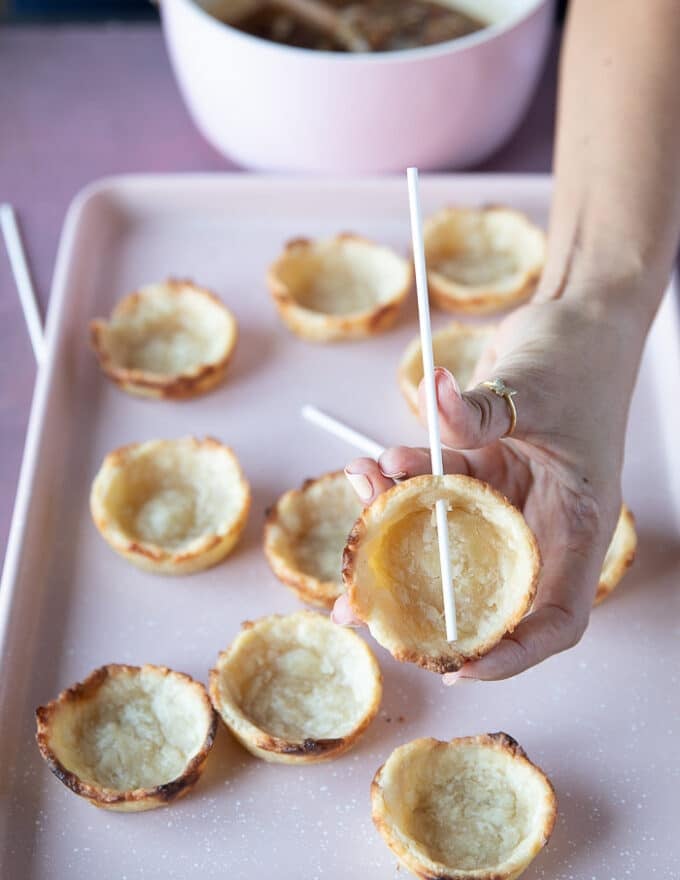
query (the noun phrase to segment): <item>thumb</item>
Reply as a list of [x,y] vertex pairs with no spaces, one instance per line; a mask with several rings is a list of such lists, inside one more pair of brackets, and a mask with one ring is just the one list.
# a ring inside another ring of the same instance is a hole
[[[435,368],[435,384],[442,439],[445,444],[460,449],[475,449],[488,445],[509,434],[513,420],[511,405],[505,397],[482,385],[463,393],[453,375],[447,369]],[[426,417],[424,386],[422,382],[419,389],[419,407],[422,419]],[[512,432],[513,436],[520,437],[522,433],[520,406],[518,402],[517,407],[517,422]],[[509,377],[506,384],[520,396],[522,391]]]

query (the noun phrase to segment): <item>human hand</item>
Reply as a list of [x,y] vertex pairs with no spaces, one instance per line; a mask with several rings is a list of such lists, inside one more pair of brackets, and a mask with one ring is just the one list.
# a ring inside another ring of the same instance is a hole
[[[488,654],[443,677],[447,685],[461,679],[500,679],[510,677],[577,643],[586,629],[603,561],[620,509],[620,479],[627,414],[644,335],[628,310],[619,313],[614,305],[607,312],[585,300],[562,299],[531,303],[515,311],[503,321],[477,367],[475,381],[500,377],[516,391],[517,424],[512,438],[502,439],[511,425],[507,401],[481,386],[462,395],[451,373],[436,369],[437,402],[443,443],[455,448],[443,451],[446,471],[467,474],[492,484],[523,512],[539,543],[543,565],[533,611]],[[386,451],[377,462],[363,457],[350,462],[345,471],[363,503],[368,504],[397,481],[431,471],[429,451],[398,446]],[[332,616],[337,623],[355,623],[346,596],[337,600]],[[419,390],[421,417],[425,412],[423,385]]]

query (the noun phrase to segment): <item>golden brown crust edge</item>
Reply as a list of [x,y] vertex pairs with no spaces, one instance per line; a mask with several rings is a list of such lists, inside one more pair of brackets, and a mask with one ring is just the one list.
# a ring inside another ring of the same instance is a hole
[[[73,792],[96,806],[111,810],[125,812],[138,812],[164,806],[184,796],[198,781],[214,743],[217,730],[218,717],[209,699],[204,686],[187,675],[162,666],[147,665],[139,667],[122,664],[108,664],[95,670],[81,682],[63,690],[56,699],[36,709],[36,741],[42,756],[52,773]],[[49,728],[52,718],[65,704],[86,699],[94,695],[109,676],[118,673],[134,673],[150,669],[163,676],[172,675],[182,679],[199,693],[211,718],[210,726],[200,749],[187,765],[181,775],[170,782],[151,788],[142,788],[121,792],[84,782],[75,774],[64,767],[51,748],[49,742]]]
[[331,610],[338,595],[338,585],[331,581],[322,581],[315,577],[305,574],[291,566],[275,552],[272,546],[274,534],[277,529],[286,530],[280,523],[279,506],[288,498],[302,494],[309,486],[325,481],[330,481],[345,475],[341,470],[324,474],[320,477],[306,479],[299,488],[289,490],[279,497],[273,506],[266,511],[263,545],[264,553],[275,576],[297,596],[303,603],[327,610]]
[[[283,255],[278,257],[267,270],[266,279],[268,288],[281,320],[295,335],[304,340],[324,343],[367,338],[377,335],[390,328],[396,321],[400,310],[413,285],[413,269],[410,263],[406,283],[390,300],[376,305],[372,310],[348,315],[329,315],[301,307],[277,275],[280,261],[290,249],[315,245],[312,240],[300,236],[287,242],[284,247]],[[336,236],[335,240],[353,240],[381,248],[387,248],[353,233],[342,233]]]
[[445,311],[461,314],[480,315],[503,311],[513,307],[528,299],[534,293],[542,270],[525,273],[518,285],[514,290],[500,294],[492,290],[482,291],[473,296],[459,297],[444,276],[433,270],[427,272],[430,295],[435,306]]
[[[219,653],[216,665],[209,672],[208,692],[213,707],[225,726],[244,748],[252,754],[268,762],[288,764],[305,764],[318,763],[336,758],[352,748],[365,732],[377,715],[382,697],[383,678],[381,670],[370,648],[363,643],[375,672],[375,691],[372,702],[360,723],[350,733],[343,737],[322,739],[307,738],[300,743],[273,736],[258,728],[251,721],[247,734],[225,717],[221,710],[222,699],[219,681],[221,665],[232,655],[235,639],[233,644]],[[242,631],[251,628],[259,621],[244,621],[241,626]],[[274,614],[268,617],[282,618],[287,615]],[[295,612],[305,614],[318,614],[311,611]]]
[[[105,342],[105,330],[108,322],[103,319],[90,320],[89,330],[90,346],[97,358],[102,372],[123,391],[140,397],[156,399],[183,400],[206,393],[222,382],[233,357],[238,338],[238,325],[232,313],[217,295],[189,280],[170,278],[162,283],[171,289],[188,286],[221,307],[230,317],[232,333],[231,342],[223,357],[218,360],[181,373],[163,375],[117,365],[112,359]],[[116,306],[114,314],[129,310],[142,294],[137,290],[124,297]]]
[[[403,649],[394,651],[391,647],[385,646],[396,660],[415,664],[427,670],[440,674],[457,671],[465,662],[478,659],[486,654],[506,636],[512,632],[530,609],[535,597],[541,568],[541,559],[539,547],[533,532],[526,525],[526,537],[529,542],[532,565],[532,578],[526,593],[525,601],[510,620],[505,632],[496,638],[487,640],[474,651],[464,654],[456,652],[451,656],[442,656],[434,657]],[[369,622],[364,619],[356,597],[357,585],[354,578],[358,548],[366,533],[368,517],[375,515],[377,509],[379,515],[387,502],[389,493],[403,484],[399,484],[382,494],[360,515],[350,533],[343,554],[342,575],[350,605],[355,616],[371,627]],[[477,487],[482,486],[506,507],[516,510],[509,500],[489,484],[471,477],[455,475],[458,481],[468,481]],[[407,483],[411,484],[415,481],[424,483],[432,479],[431,474],[411,478]]]
[[637,549],[636,521],[632,512],[624,502],[622,506],[620,515],[624,521],[626,532],[625,553],[617,558],[617,563],[608,574],[602,573],[593,604],[597,606],[602,602],[612,593],[635,560]]
[[[515,289],[500,293],[491,285],[485,290],[481,290],[472,296],[461,296],[456,291],[456,287],[465,285],[457,285],[435,270],[427,270],[428,286],[432,302],[440,309],[458,314],[479,315],[503,311],[513,307],[528,299],[534,292],[543,270],[543,261],[541,265],[524,273],[518,281]],[[482,214],[499,211],[512,215],[533,230],[540,232],[543,238],[545,250],[545,232],[539,227],[523,212],[505,205],[488,203],[474,210]],[[458,210],[460,206],[450,205],[431,217],[428,222],[439,214],[451,210]]]
[[463,745],[467,744],[484,745],[506,753],[510,757],[521,761],[530,767],[532,771],[540,775],[545,784],[550,806],[542,827],[539,841],[532,851],[529,860],[516,871],[500,873],[482,873],[477,869],[472,875],[459,870],[452,874],[448,872],[438,872],[434,874],[414,858],[402,841],[392,834],[391,825],[387,818],[382,799],[382,775],[385,765],[381,765],[374,775],[370,789],[372,816],[373,823],[383,839],[400,861],[421,880],[516,880],[536,855],[547,843],[554,829],[558,813],[557,800],[553,784],[544,771],[530,760],[524,750],[514,738],[504,732],[498,732],[455,738],[448,742],[441,741],[431,737],[413,741],[408,745],[430,744],[436,747],[445,747],[454,743]]
[[[408,373],[411,362],[416,354],[421,348],[420,337],[414,337],[403,352],[397,371],[397,380],[402,394],[411,410],[416,416],[420,417],[418,402],[418,389],[412,381]],[[453,332],[462,336],[475,336],[484,334],[492,328],[497,329],[498,324],[469,324],[457,321],[452,321],[433,334],[433,343],[438,338]],[[435,355],[435,367],[437,365]]]
[[156,545],[140,543],[134,540],[120,541],[112,533],[106,511],[98,496],[98,480],[100,473],[109,467],[117,467],[125,463],[127,456],[141,444],[133,443],[115,449],[106,456],[93,482],[90,497],[90,510],[93,521],[100,534],[113,550],[139,568],[153,573],[183,576],[211,568],[223,560],[236,545],[247,523],[252,501],[250,486],[244,475],[239,462],[233,450],[214,438],[208,437],[201,440],[191,437],[195,444],[214,447],[227,452],[232,458],[237,467],[241,486],[244,492],[244,501],[238,516],[224,535],[208,534],[190,551],[172,553]]

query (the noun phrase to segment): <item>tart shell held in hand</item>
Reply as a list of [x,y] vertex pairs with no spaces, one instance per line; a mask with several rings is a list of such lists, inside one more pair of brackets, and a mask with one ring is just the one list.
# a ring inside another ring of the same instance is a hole
[[481,314],[506,309],[528,298],[533,292],[543,269],[546,247],[545,233],[520,212],[500,205],[480,208],[456,207],[444,208],[426,220],[423,230],[430,296],[435,305],[448,311],[472,314]]
[[400,308],[411,288],[413,277],[411,263],[388,248],[353,234],[346,233],[327,240],[295,239],[287,244],[284,251],[270,267],[267,276],[270,291],[281,319],[298,336],[311,341],[323,342],[370,337],[383,331],[395,322]]
[[237,324],[233,315],[215,294],[188,281],[170,279],[164,282],[145,286],[123,298],[116,306],[109,320],[96,319],[90,323],[91,343],[104,373],[123,390],[139,396],[162,398],[186,398],[201,394],[211,389],[223,380],[237,340]]
[[167,574],[189,574],[217,564],[232,550],[245,526],[250,506],[250,490],[234,452],[213,438],[199,439],[188,437],[174,440],[156,440],[122,447],[106,456],[92,485],[90,504],[93,520],[103,537],[115,551],[139,567],[152,572]]
[[300,489],[290,490],[280,497],[268,514],[265,528],[264,551],[275,575],[304,602],[331,610],[335,600],[344,590],[342,582],[342,554],[349,533],[363,508],[342,470],[305,481]]
[[[533,602],[540,568],[540,555],[536,541],[521,513],[487,483],[463,475],[437,476],[423,475],[395,485],[364,510],[350,534],[343,558],[343,576],[353,614],[367,624],[372,636],[398,660],[414,663],[439,674],[456,670],[469,660],[480,658],[516,627]],[[446,640],[437,534],[433,508],[440,498],[448,505],[449,542],[459,638],[453,645]]]
[[243,624],[243,629],[228,649],[220,653],[216,666],[210,673],[210,695],[214,706],[234,735],[252,754],[267,761],[282,763],[312,763],[334,758],[351,748],[376,715],[382,694],[382,679],[379,667],[371,651],[361,637],[351,630],[337,626],[324,616],[310,611],[302,611],[286,616],[274,615]]
[[374,823],[387,844],[406,868],[423,880],[516,880],[550,838],[557,815],[557,804],[553,787],[543,772],[531,762],[516,741],[503,732],[461,738],[443,742],[432,739],[419,739],[398,747],[376,773],[371,788],[372,814]]
[[147,810],[163,806],[185,794],[198,780],[215,739],[217,719],[203,686],[185,675],[160,666],[146,665],[142,667],[111,664],[94,671],[87,679],[63,691],[57,699],[37,709],[37,741],[41,754],[56,777],[75,793],[97,806],[112,810],[130,812]]

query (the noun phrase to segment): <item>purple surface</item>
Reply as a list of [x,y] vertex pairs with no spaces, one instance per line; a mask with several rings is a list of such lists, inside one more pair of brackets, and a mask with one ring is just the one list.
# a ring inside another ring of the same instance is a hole
[[[202,140],[189,119],[172,76],[158,25],[14,27],[0,29],[0,200],[12,202],[18,212],[43,312],[46,307],[59,234],[68,203],[83,186],[102,176],[124,172],[225,171],[235,168]],[[0,546],[4,555],[35,375],[35,365],[4,249],[0,258]],[[531,109],[511,143],[480,169],[486,171],[548,171],[551,161],[557,50],[555,46]]]

